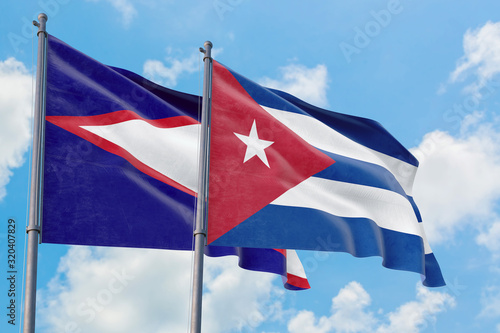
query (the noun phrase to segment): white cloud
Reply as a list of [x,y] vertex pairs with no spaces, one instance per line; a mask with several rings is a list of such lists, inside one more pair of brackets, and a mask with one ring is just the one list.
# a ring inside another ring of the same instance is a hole
[[[178,78],[184,74],[190,74],[198,71],[203,70],[203,66],[202,59],[199,52],[194,53],[187,58],[177,59],[172,56],[173,50],[167,47],[167,56],[165,60],[168,65],[166,65],[161,61],[152,59],[146,60],[143,66],[143,73],[146,78],[158,84],[172,88],[177,85]],[[215,57],[222,52],[222,49],[212,49],[212,56]]]
[[[483,288],[481,296],[481,303],[482,307],[481,311],[477,317],[484,318],[500,318],[500,287],[497,285],[494,285]],[[500,323],[496,325],[496,331],[500,333]]]
[[[48,285],[39,292],[39,316],[44,332],[63,332],[67,331],[82,332],[186,332],[189,323],[192,253],[187,251],[146,250],[116,248],[71,247],[68,253],[61,259],[57,274]],[[203,324],[204,332],[222,332],[250,326],[256,327],[280,307],[275,304],[280,302],[279,289],[272,286],[272,281],[277,275],[244,270],[238,267],[236,257],[207,258],[205,268],[205,286]]]
[[450,75],[450,82],[455,82],[462,81],[469,76],[472,75],[476,77],[476,81],[465,88],[466,91],[478,96],[481,95],[480,91],[495,76],[500,73],[500,22],[495,23],[488,21],[485,25],[474,30],[467,30],[464,36],[463,41],[464,55],[457,61],[457,65],[455,69]]
[[489,225],[487,229],[479,234],[476,238],[477,243],[484,246],[497,256],[500,255],[500,221],[498,221],[490,225]]
[[[137,11],[134,6],[130,0],[103,0],[105,1],[112,5],[112,7],[116,10],[121,14],[122,24],[126,27],[128,27],[136,16],[137,15]],[[89,1],[97,2],[101,0],[86,0]]]
[[179,332],[184,330],[187,322],[190,274],[190,253],[185,252],[160,251],[107,248],[72,247],[61,260],[58,269],[58,273],[40,294],[39,314],[46,332],[66,332],[70,326],[76,327],[73,331],[90,332],[137,332],[141,331],[156,332],[166,331]]
[[374,325],[376,321],[372,313],[366,312],[365,308],[370,305],[371,299],[369,295],[358,282],[352,281],[339,291],[338,295],[332,299],[332,315],[329,317],[324,316],[316,320],[314,313],[307,311],[301,311],[293,318],[289,321],[288,328],[290,333],[308,332],[315,333],[340,332],[367,332]]
[[332,326],[336,332],[343,332],[347,333],[352,332],[361,332],[372,326],[376,321],[371,312],[365,312],[365,308],[369,306],[371,302],[371,299],[369,295],[358,282],[353,281],[339,291],[338,295],[332,299],[332,311],[333,315],[329,318],[332,320]]
[[370,296],[358,282],[353,281],[341,290],[337,296],[332,299],[332,315],[328,317],[324,316],[318,319],[309,311],[301,311],[289,321],[288,328],[290,333],[306,332],[315,333],[327,333],[331,332],[342,333],[369,332],[384,333],[399,332],[416,333],[426,327],[428,322],[434,322],[437,314],[455,305],[455,301],[449,294],[429,291],[427,288],[417,285],[417,291],[416,300],[404,304],[395,311],[383,316],[383,311],[378,311],[379,319],[374,313],[367,310],[371,302]]
[[[318,106],[327,106],[326,91],[328,87],[328,75],[326,66],[320,65],[313,68],[308,68],[301,65],[294,64],[280,68],[281,78],[276,80],[265,77],[258,82],[265,86],[285,91],[308,102]],[[143,66],[143,75],[150,80],[159,84],[172,88],[176,86],[179,78],[185,74],[190,74],[202,70],[202,65],[200,55],[193,53],[190,57],[179,59],[172,56],[173,50],[167,49],[167,56],[164,61],[152,59],[146,60]],[[222,49],[213,49],[211,54],[215,57],[223,51]]]
[[331,324],[328,317],[322,317],[318,320],[316,320],[314,313],[310,311],[304,310],[298,313],[294,318],[292,318],[288,324],[288,328],[289,332],[294,333],[299,332],[320,333],[324,333],[329,332],[331,328]]
[[273,79],[265,77],[259,81],[259,84],[272,88],[287,92],[308,102],[314,105],[324,107],[328,106],[328,103],[326,93],[328,86],[328,75],[327,66],[320,64],[313,68],[308,68],[302,65],[296,64],[292,64],[281,68],[280,67],[281,78],[277,79]]
[[437,314],[455,306],[455,299],[446,293],[434,292],[420,285],[417,285],[417,292],[416,301],[412,301],[402,305],[394,312],[388,314],[389,324],[384,324],[379,327],[376,332],[379,333],[398,333],[402,332],[409,333],[418,333],[422,329],[426,327],[429,322],[435,322]]
[[32,80],[30,75],[24,64],[13,58],[9,58],[4,61],[0,61],[0,171],[0,201],[6,196],[6,187],[12,175],[12,169],[20,167],[24,162],[24,155],[28,149],[30,142],[31,130],[30,125],[32,106]]
[[179,76],[185,73],[189,74],[198,71],[200,67],[198,63],[199,58],[195,53],[191,57],[179,60],[169,57],[166,58],[167,63],[169,63],[169,67],[165,66],[163,62],[158,60],[146,60],[143,66],[143,72],[146,78],[158,84],[173,88],[177,85],[177,81]]
[[490,286],[483,289],[482,293],[481,298],[482,309],[478,317],[500,317],[500,287],[496,286]]
[[206,285],[203,305],[204,309],[203,316],[211,319],[204,324],[204,331],[211,332],[223,332],[231,330],[240,330],[246,327],[258,327],[263,321],[280,314],[281,299],[285,296],[282,289],[273,288],[272,281],[276,276],[268,273],[253,272],[239,268],[236,260],[224,260],[224,258],[206,258],[207,267],[204,278]]
[[[455,137],[445,132],[435,131],[426,135],[420,145],[412,151],[420,162],[420,166],[415,180],[414,193],[415,200],[421,211],[425,224],[427,235],[431,244],[435,244],[452,238],[455,232],[467,226],[473,226],[479,230],[486,224],[490,225],[497,217],[495,213],[495,204],[500,197],[500,133],[498,123],[484,121],[479,113],[475,113],[463,122],[460,134]],[[486,238],[481,240],[486,243]]]

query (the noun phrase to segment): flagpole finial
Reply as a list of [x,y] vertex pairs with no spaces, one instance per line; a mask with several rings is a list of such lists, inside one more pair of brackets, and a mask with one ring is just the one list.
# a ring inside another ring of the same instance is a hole
[[201,53],[205,54],[205,57],[203,59],[204,62],[206,58],[212,59],[211,56],[211,50],[213,46],[212,42],[208,41],[207,40],[204,44],[204,46],[205,48],[200,47],[199,50]]
[[40,13],[38,16],[38,22],[34,21],[33,20],[33,24],[39,28],[38,32],[37,33],[37,37],[40,33],[44,33],[46,37],[47,33],[46,32],[46,23],[48,19],[48,18],[47,14],[43,13]]

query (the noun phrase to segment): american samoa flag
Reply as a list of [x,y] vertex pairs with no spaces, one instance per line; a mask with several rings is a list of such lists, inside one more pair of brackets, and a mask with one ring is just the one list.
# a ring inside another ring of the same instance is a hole
[[[104,65],[49,35],[48,39],[47,58],[46,133],[45,131],[42,242],[47,243],[187,250],[192,250],[195,204],[197,190],[199,131],[198,110],[201,101],[199,97],[161,87],[129,71]],[[295,290],[308,289],[309,285],[302,265],[295,251],[272,248],[254,248],[217,246],[205,247],[205,255],[214,256],[238,255],[241,268],[280,274],[286,288]]]

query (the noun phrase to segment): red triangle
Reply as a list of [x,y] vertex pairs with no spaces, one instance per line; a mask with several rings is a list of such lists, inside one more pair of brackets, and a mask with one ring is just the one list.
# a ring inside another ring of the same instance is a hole
[[[214,61],[212,85],[212,106],[211,125],[209,195],[208,224],[208,240],[209,244],[263,208],[288,190],[313,175],[332,165],[335,161],[306,142],[259,106],[226,68]],[[256,122],[259,139],[274,142],[265,151],[269,167],[264,164],[259,157],[255,156],[244,162],[247,146],[234,133],[249,135],[254,120]]]
[[102,126],[120,123],[131,120],[142,120],[156,127],[163,128],[170,128],[195,124],[199,123],[192,118],[187,116],[180,116],[157,119],[145,119],[133,111],[129,110],[122,110],[108,113],[90,116],[45,116],[47,121],[72,133],[109,152],[119,156],[125,159],[135,167],[144,173],[156,179],[196,197],[197,194],[192,190],[179,183],[178,180],[172,179],[166,176],[137,159],[124,148],[97,135],[89,131],[85,130],[82,126]]

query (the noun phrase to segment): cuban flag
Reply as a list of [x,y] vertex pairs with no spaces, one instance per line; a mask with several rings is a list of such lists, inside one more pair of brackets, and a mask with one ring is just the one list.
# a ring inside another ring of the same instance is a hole
[[[129,71],[104,65],[72,48],[49,34],[47,52],[46,131],[45,130],[42,242],[46,243],[186,250],[192,250],[195,206],[197,188],[199,135],[200,127],[198,111],[201,104],[200,97],[182,93],[159,86]],[[256,248],[207,246],[205,252],[209,256],[238,255],[240,266],[246,269],[275,273],[281,275],[286,288],[297,290],[310,288],[305,273],[296,251],[271,248]]]
[[426,239],[420,214],[412,196],[412,186],[419,161],[376,121],[333,112],[312,106],[286,93],[262,87],[214,61],[212,98],[208,224],[208,241],[210,245],[260,248],[264,247],[347,252],[357,257],[382,256],[384,267],[421,273],[425,286],[443,286],[444,282],[439,266]]

